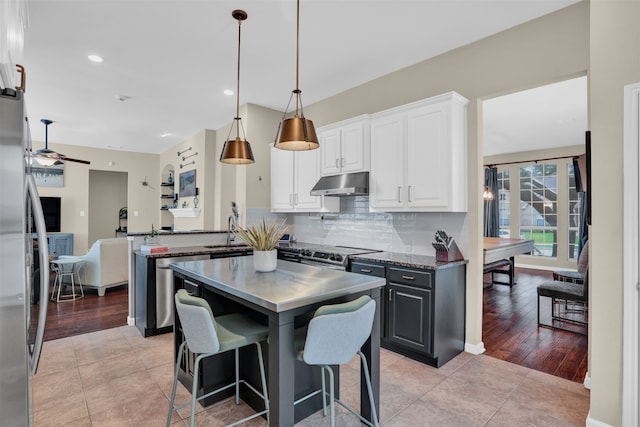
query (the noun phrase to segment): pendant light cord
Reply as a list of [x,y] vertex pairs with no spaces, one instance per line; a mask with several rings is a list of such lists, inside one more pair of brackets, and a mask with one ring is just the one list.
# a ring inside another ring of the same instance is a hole
[[236,109],[236,116],[237,138],[240,139],[240,128],[239,123],[240,117],[239,113],[240,81],[240,55],[241,33],[241,24],[242,20],[238,18],[238,53],[237,76],[237,88],[236,92],[237,96]]
[[297,94],[296,99],[296,113],[297,115],[300,94],[299,85],[299,43],[300,21],[300,0],[297,0],[297,5],[296,38],[296,86],[295,93]]

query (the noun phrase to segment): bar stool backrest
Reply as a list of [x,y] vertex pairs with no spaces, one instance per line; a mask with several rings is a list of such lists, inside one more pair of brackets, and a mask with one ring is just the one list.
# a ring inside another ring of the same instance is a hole
[[209,305],[204,299],[189,295],[185,289],[179,289],[175,296],[176,307],[183,332],[186,338],[187,344],[190,351],[197,354],[216,354],[220,349],[220,345],[215,326],[215,322],[213,314]]
[[347,363],[353,358],[371,334],[372,327],[375,314],[375,301],[366,295],[346,303],[319,307],[309,324],[302,357],[305,363],[312,365],[338,365]]

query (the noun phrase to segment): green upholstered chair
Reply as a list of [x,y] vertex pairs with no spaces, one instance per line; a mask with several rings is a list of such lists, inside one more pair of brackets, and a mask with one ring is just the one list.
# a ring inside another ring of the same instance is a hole
[[[236,392],[236,404],[239,404],[239,388],[241,381],[264,400],[265,409],[230,425],[236,425],[265,414],[268,416],[269,407],[264,365],[260,343],[268,338],[268,327],[258,323],[243,314],[236,313],[222,316],[215,318],[209,304],[203,299],[189,295],[186,290],[180,289],[175,296],[175,303],[185,340],[179,347],[170,405],[167,421],[167,427],[170,425],[173,412],[191,404],[191,426],[194,427],[196,401],[200,400],[235,386]],[[204,358],[231,350],[235,350],[235,378],[234,382],[198,397],[197,396],[200,361]],[[239,380],[239,348],[256,344],[262,384],[262,394],[243,380]],[[185,347],[197,355],[194,365],[192,392],[192,397],[191,401],[176,407],[175,398],[179,372]]]
[[[331,427],[335,426],[335,411],[334,402],[337,402],[368,425],[373,426],[379,426],[373,396],[367,360],[360,349],[371,334],[376,307],[374,300],[367,296],[362,296],[357,299],[346,303],[322,306],[317,309],[306,330],[306,338],[304,329],[296,333],[295,351],[298,359],[310,365],[317,365],[321,366],[322,384],[322,389],[314,392],[297,400],[296,404],[322,392],[323,412],[326,417],[326,396],[325,371],[329,377],[329,396],[331,419]],[[332,369],[329,365],[340,365],[349,362],[357,353],[360,357],[363,366],[368,394],[373,416],[373,423],[367,420],[344,403],[334,397],[334,375]]]

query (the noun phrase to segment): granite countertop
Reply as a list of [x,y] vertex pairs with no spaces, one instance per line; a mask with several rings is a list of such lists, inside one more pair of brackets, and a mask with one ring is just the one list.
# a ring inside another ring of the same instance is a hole
[[274,312],[278,313],[335,298],[385,286],[385,279],[371,276],[354,274],[341,271],[306,265],[282,260],[278,260],[277,269],[272,272],[256,272],[253,263],[253,256],[225,259],[216,259],[173,263],[169,268],[190,278],[258,305]]
[[369,261],[388,264],[388,265],[404,267],[436,270],[441,269],[448,268],[469,263],[465,260],[448,262],[438,262],[434,256],[408,254],[404,253],[388,252],[379,252],[357,255],[350,256],[350,259],[361,261]]
[[[161,230],[157,230],[159,235],[176,235],[203,234],[222,233],[226,234],[228,232],[225,230],[221,231],[205,230],[187,230],[183,231]],[[145,231],[143,232],[129,232],[123,233],[127,236],[145,236],[151,234],[151,231]]]
[[148,258],[160,258],[175,257],[208,254],[218,254],[231,253],[239,251],[253,251],[250,246],[243,244],[231,244],[230,246],[224,245],[209,245],[187,246],[172,247],[170,246],[168,251],[155,253],[144,253],[137,248],[134,253],[145,256]]

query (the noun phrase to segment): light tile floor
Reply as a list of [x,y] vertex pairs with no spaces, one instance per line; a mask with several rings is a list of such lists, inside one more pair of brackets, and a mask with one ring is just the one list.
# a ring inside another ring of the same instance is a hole
[[[385,350],[381,350],[381,425],[389,426],[584,426],[589,407],[589,392],[580,384],[482,355],[478,356],[462,353],[439,370]],[[124,326],[117,328],[45,342],[38,372],[33,379],[33,414],[35,427],[55,426],[163,426],[166,422],[173,375],[172,333],[144,339],[134,327]],[[207,408],[198,407],[196,426],[222,426],[250,414],[252,410],[244,404],[236,406],[231,398]],[[344,400],[355,408],[359,408],[359,362],[358,358],[341,368],[341,393]],[[337,406],[337,426],[360,426],[359,420]],[[323,417],[320,411],[297,425],[309,427],[327,425],[329,420]],[[172,426],[188,425],[189,413],[187,409],[173,416]],[[188,401],[191,394],[180,384],[177,402]],[[263,419],[255,419],[247,425],[266,425]]]

